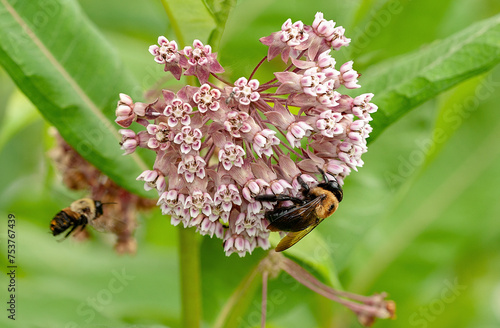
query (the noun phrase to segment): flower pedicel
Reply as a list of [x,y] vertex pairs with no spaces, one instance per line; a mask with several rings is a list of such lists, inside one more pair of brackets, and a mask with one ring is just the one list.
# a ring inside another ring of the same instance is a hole
[[[116,113],[116,123],[126,129],[134,122],[144,125],[144,130],[137,133],[127,129],[120,130],[123,139],[121,143],[126,155],[134,152],[137,147],[149,149],[157,154],[153,168],[142,173],[137,179],[145,181],[145,189],[156,189],[159,195],[158,203],[164,215],[170,215],[172,224],[193,227],[201,234],[223,239],[225,254],[229,255],[235,252],[242,256],[258,247],[266,249],[270,248],[268,224],[263,213],[274,209],[275,203],[255,201],[255,196],[266,194],[283,194],[301,198],[301,181],[309,185],[317,184],[318,168],[335,177],[341,186],[348,175],[362,165],[361,155],[367,151],[366,139],[371,131],[371,115],[378,107],[370,102],[374,94],[363,94],[353,98],[342,94],[342,88],[352,89],[359,88],[358,75],[351,60],[338,66],[330,51],[349,45],[350,40],[344,36],[344,28],[324,19],[322,13],[317,13],[311,26],[287,20],[279,31],[259,40],[268,47],[268,52],[249,77],[240,77],[231,86],[217,75],[225,72],[210,47],[195,39],[192,46],[180,50],[176,43],[160,35],[157,45],[150,46],[149,50],[156,62],[163,65],[177,80],[183,75],[195,75],[202,87],[185,86],[176,93],[162,89],[163,97],[151,103],[134,102],[128,95],[121,94]],[[263,83],[253,78],[254,73],[267,58],[268,62],[278,56],[289,65],[284,71],[274,73],[275,78]],[[211,75],[215,82],[208,81]]]

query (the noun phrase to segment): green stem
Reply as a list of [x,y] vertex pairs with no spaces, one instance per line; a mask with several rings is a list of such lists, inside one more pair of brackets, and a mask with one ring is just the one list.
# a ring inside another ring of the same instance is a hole
[[200,277],[201,273],[200,269],[199,240],[196,235],[191,229],[186,229],[180,226],[179,231],[179,248],[180,270],[181,292],[182,316],[182,327],[189,328],[199,328],[201,325],[202,310],[201,303],[201,281]]
[[174,14],[169,6],[167,1],[165,0],[161,0],[161,2],[164,8],[166,14],[170,22],[172,28],[175,34],[178,44],[181,49],[186,45],[182,31],[177,18]]
[[259,266],[257,265],[252,270],[241,282],[221,310],[213,326],[215,328],[236,327],[238,323],[238,319],[242,319],[245,313],[248,309],[255,293],[259,286],[260,281],[259,276]]

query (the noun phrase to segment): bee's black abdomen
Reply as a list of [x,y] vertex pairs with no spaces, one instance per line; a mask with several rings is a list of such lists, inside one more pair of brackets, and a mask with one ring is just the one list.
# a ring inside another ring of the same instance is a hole
[[275,222],[278,219],[283,216],[286,212],[292,210],[290,209],[295,208],[295,206],[291,206],[287,207],[284,207],[278,208],[272,211],[269,211],[265,212],[265,218],[271,223]]
[[59,211],[51,222],[50,228],[53,234],[53,236],[55,236],[67,230],[72,224],[72,218],[64,211]]

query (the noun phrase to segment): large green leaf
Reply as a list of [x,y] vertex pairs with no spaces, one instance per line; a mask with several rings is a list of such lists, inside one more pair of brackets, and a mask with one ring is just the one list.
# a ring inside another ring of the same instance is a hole
[[120,138],[112,121],[119,91],[136,96],[141,91],[117,57],[115,52],[94,28],[74,2],[56,0],[49,2],[24,2],[0,0],[0,63],[19,87],[39,109],[42,114],[81,155],[120,185],[137,194],[146,195],[140,183],[135,181],[135,177],[148,167],[137,155],[123,157],[118,145]]
[[[365,0],[365,3],[374,2],[372,6],[360,6],[357,13],[358,20],[354,24],[352,29],[347,30],[346,34],[353,39],[347,50],[358,65],[362,61],[370,64],[415,50],[435,39],[443,36],[441,31],[442,27],[441,22],[449,15],[450,4],[458,1],[442,0],[438,2],[431,0],[421,0],[417,1],[405,0],[385,0],[381,1]],[[460,24],[455,32],[470,24]],[[427,14],[432,6],[432,15]],[[367,14],[367,10],[372,11]]]
[[389,126],[403,115],[420,104],[434,97],[440,93],[472,77],[491,69],[500,61],[500,14],[489,19],[477,23],[442,41],[438,41],[423,49],[396,59],[392,59],[375,66],[364,72],[360,80],[364,92],[371,92],[375,94],[374,102],[379,106],[379,110],[374,116],[372,133],[369,140],[372,141],[378,136]]

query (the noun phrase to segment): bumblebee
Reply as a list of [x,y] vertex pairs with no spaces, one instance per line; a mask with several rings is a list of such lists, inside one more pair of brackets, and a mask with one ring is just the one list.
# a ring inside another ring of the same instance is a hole
[[280,241],[275,250],[276,252],[280,252],[289,248],[298,242],[316,227],[320,223],[335,212],[343,198],[343,190],[338,182],[334,177],[331,181],[324,171],[318,167],[324,181],[311,188],[305,182],[300,175],[297,179],[301,186],[303,198],[294,197],[282,194],[259,195],[254,198],[259,201],[278,202],[290,201],[294,204],[290,206],[279,206],[273,210],[265,212],[265,217],[270,222],[268,229],[272,231],[285,231],[289,233]]
[[104,203],[88,198],[84,198],[75,201],[68,207],[57,213],[51,221],[50,226],[53,236],[56,236],[71,228],[66,234],[63,239],[67,238],[72,233],[79,227],[81,227],[80,231],[84,229],[87,224],[99,217],[103,214],[103,205],[108,203]]

